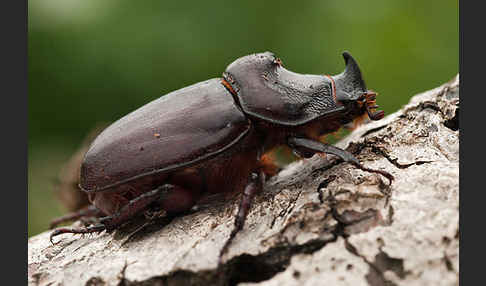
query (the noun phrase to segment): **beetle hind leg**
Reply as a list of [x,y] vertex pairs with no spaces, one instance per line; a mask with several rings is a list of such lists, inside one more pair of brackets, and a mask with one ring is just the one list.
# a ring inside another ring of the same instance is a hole
[[55,218],[56,219],[51,220],[49,227],[51,229],[62,223],[73,221],[77,220],[78,219],[90,221],[97,217],[99,217],[103,215],[103,213],[93,205],[89,205],[89,206],[83,208],[77,211],[69,213],[63,216]]
[[59,228],[54,230],[50,235],[50,240],[52,244],[55,244],[53,240],[53,237],[64,233],[83,234],[87,233],[100,232],[106,229],[105,225],[104,225],[100,223],[95,225],[83,228]]
[[145,210],[150,204],[158,200],[163,199],[172,192],[175,186],[170,184],[165,184],[158,188],[134,198],[125,205],[117,212],[110,216],[103,217],[99,219],[99,223],[95,224],[95,225],[82,228],[60,228],[53,231],[50,236],[51,243],[55,244],[52,239],[55,236],[66,233],[80,234],[98,232],[105,230],[110,231],[116,228],[141,211]]

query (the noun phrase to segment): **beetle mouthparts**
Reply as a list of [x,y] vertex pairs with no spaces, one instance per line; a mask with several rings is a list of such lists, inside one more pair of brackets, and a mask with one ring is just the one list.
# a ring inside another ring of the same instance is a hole
[[376,105],[376,99],[377,93],[373,91],[369,90],[364,94],[365,106],[368,115],[371,120],[379,120],[383,118],[384,116],[384,111],[382,110],[375,110],[380,106]]

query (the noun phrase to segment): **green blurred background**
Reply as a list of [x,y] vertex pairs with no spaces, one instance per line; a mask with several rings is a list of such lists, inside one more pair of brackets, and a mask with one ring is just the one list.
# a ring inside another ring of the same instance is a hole
[[49,220],[65,211],[53,196],[53,187],[61,166],[76,151],[85,135],[99,122],[111,122],[146,103],[166,93],[209,78],[220,77],[226,66],[237,58],[252,53],[269,50],[281,57],[286,67],[294,72],[319,74],[333,74],[341,72],[345,66],[340,52],[347,49],[358,60],[368,87],[379,92],[378,103],[387,114],[400,108],[414,94],[437,86],[453,77],[459,70],[459,0],[367,1],[357,0],[309,1],[170,1],[96,0],[28,0],[28,133],[28,235],[33,235],[47,229]]

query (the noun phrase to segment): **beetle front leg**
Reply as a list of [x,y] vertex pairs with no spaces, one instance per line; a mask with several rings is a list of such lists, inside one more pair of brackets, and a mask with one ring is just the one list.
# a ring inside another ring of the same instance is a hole
[[263,187],[263,183],[265,176],[261,170],[259,172],[251,174],[249,181],[245,188],[244,192],[239,205],[238,212],[235,218],[234,227],[228,239],[221,250],[219,256],[218,265],[221,265],[223,256],[226,252],[229,246],[236,235],[243,227],[254,197]]
[[50,241],[54,244],[52,237],[65,233],[82,234],[87,233],[100,232],[104,230],[112,230],[119,226],[142,210],[146,209],[147,206],[155,201],[165,198],[175,187],[170,184],[166,184],[158,188],[149,192],[145,193],[130,201],[117,212],[113,215],[104,217],[100,219],[98,224],[92,226],[81,228],[60,228],[53,231],[50,236]]
[[318,153],[326,153],[335,155],[339,157],[343,160],[352,164],[358,168],[364,171],[381,174],[389,180],[389,186],[394,179],[393,175],[385,171],[380,170],[376,170],[365,167],[360,163],[358,159],[354,157],[351,153],[347,151],[334,146],[325,144],[320,142],[309,139],[303,138],[290,137],[287,142],[289,146],[299,152],[303,152],[308,154],[309,152]]

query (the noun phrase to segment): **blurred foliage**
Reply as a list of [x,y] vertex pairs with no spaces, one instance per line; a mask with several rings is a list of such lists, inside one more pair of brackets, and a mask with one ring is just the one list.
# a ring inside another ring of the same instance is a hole
[[52,185],[62,162],[68,159],[92,127],[99,121],[113,121],[142,105],[166,93],[209,78],[220,77],[226,66],[237,58],[252,53],[269,50],[281,57],[286,67],[294,72],[320,74],[336,74],[344,69],[341,51],[348,50],[358,60],[368,87],[380,93],[377,103],[389,114],[407,102],[411,95],[437,86],[453,77],[459,71],[459,29],[457,0],[362,1],[358,0],[322,1],[159,1],[100,0],[29,0],[28,7],[29,171],[29,236],[45,230],[50,218],[61,213],[62,209],[52,197]]

